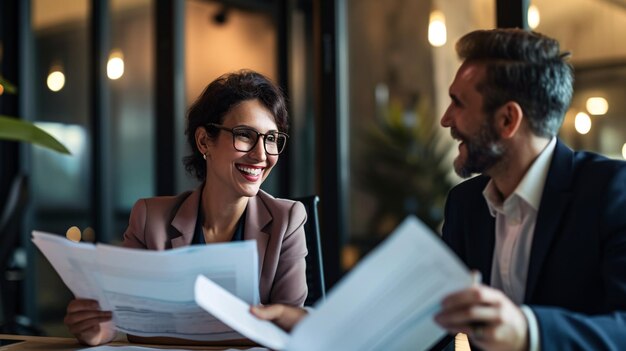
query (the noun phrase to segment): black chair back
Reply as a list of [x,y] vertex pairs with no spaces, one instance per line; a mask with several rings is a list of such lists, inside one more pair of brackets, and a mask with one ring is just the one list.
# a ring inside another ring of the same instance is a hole
[[4,273],[8,266],[14,250],[19,242],[20,226],[22,216],[28,200],[28,188],[26,175],[17,175],[14,179],[11,185],[0,219],[0,272]]
[[308,289],[308,294],[305,302],[305,306],[310,306],[320,299],[324,300],[326,295],[321,246],[317,206],[320,198],[316,195],[312,195],[293,199],[302,203],[306,209],[307,215],[307,221],[304,226],[308,254],[306,258],[306,274]]
[[2,320],[0,326],[0,333],[28,335],[43,335],[42,331],[38,328],[29,324],[27,319],[18,319],[18,309],[20,297],[20,286],[24,275],[23,268],[12,264],[13,255],[20,243],[21,222],[28,203],[28,177],[20,174],[15,177],[11,185],[0,219],[0,296],[2,315]]

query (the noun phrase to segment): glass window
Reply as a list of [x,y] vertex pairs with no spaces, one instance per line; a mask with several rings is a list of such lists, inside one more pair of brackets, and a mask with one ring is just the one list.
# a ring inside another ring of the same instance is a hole
[[455,1],[407,1],[347,0],[348,81],[351,170],[350,175],[350,244],[344,252],[344,268],[349,269],[360,256],[377,244],[409,214],[416,215],[434,230],[438,229],[442,221],[445,196],[455,180],[451,175],[450,137],[439,126],[439,118],[449,102],[447,91],[459,64],[454,48],[455,41],[463,34],[473,29],[494,27],[495,18],[494,1],[480,0],[463,2]]
[[[55,136],[71,150],[72,156],[60,155],[38,147],[31,147],[33,221],[26,230],[36,229],[62,234],[71,226],[77,226],[82,230],[93,225],[92,206],[93,175],[92,136],[100,131],[91,131],[90,105],[92,97],[90,93],[90,1],[66,1],[61,7],[57,0],[32,0],[33,58],[34,85],[33,118],[38,125]],[[109,120],[111,133],[108,142],[111,146],[111,172],[113,188],[102,190],[112,193],[115,222],[110,233],[98,233],[99,240],[120,242],[127,223],[130,209],[136,199],[153,195],[154,183],[153,94],[153,33],[152,2],[148,0],[115,0],[110,2],[110,38],[111,51],[107,65],[109,96]],[[48,335],[69,335],[62,322],[67,302],[71,298],[71,294],[53,271],[49,263],[37,251],[34,285],[36,304],[35,321]],[[43,285],[47,289],[36,289]]]
[[[32,221],[28,223],[27,231],[35,229],[63,234],[71,226],[77,226],[82,229],[92,225],[90,193],[91,185],[91,132],[89,126],[88,35],[88,1],[84,0],[67,2],[61,7],[56,0],[33,0],[31,11],[33,42],[32,83],[34,100],[32,102],[33,116],[27,116],[55,136],[70,149],[72,156],[61,155],[35,146],[31,147],[31,188],[30,197],[33,213]],[[42,255],[36,250],[36,257],[29,261],[28,272],[29,276],[26,297],[34,296],[35,301],[27,304],[31,311],[29,317],[48,334],[67,334],[55,332],[63,318],[66,303],[71,298],[71,294]],[[37,290],[37,286],[46,288]]]
[[[227,6],[219,1],[187,0],[185,4],[185,71],[186,107],[190,106],[210,82],[225,73],[245,69],[251,69],[266,75],[277,83],[277,37],[276,26],[270,11],[271,7],[264,5],[246,7],[243,3],[241,7]],[[185,120],[177,121],[178,131],[176,137],[180,146],[177,160],[180,160],[177,176],[179,192],[196,187],[195,179],[187,175],[182,164],[182,158],[190,152],[184,134]],[[273,171],[262,187],[271,192],[276,179],[277,172]]]
[[626,121],[623,117],[626,113],[626,48],[622,43],[626,33],[626,3],[618,1],[571,0],[566,7],[557,2],[546,0],[537,0],[532,2],[539,15],[539,22],[536,30],[560,40],[562,50],[572,51],[571,61],[575,70],[575,90],[571,107],[566,116],[560,135],[567,144],[576,149],[592,150],[613,158],[626,159]]
[[149,0],[115,0],[110,2],[111,9],[110,44],[111,49],[107,66],[107,75],[109,79],[110,98],[111,139],[114,194],[113,198],[116,222],[115,233],[110,236],[113,241],[121,241],[123,232],[127,225],[130,209],[137,199],[154,196],[155,180],[154,100],[153,96],[154,78],[154,29],[153,2]]

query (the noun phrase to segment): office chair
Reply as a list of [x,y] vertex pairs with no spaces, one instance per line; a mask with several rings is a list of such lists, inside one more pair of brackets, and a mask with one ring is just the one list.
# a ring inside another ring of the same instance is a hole
[[316,301],[320,299],[324,300],[326,294],[321,248],[317,205],[320,198],[316,195],[312,195],[293,199],[302,203],[306,209],[307,215],[307,221],[304,226],[308,254],[306,257],[306,276],[308,288],[308,294],[305,302],[305,306],[312,306]]
[[22,267],[17,267],[13,265],[12,260],[15,250],[18,246],[22,219],[28,200],[28,181],[27,176],[18,174],[12,182],[0,219],[0,291],[2,318],[0,326],[0,333],[5,333],[31,335],[41,335],[42,333],[38,328],[19,322],[19,317],[17,314],[17,307],[19,303],[19,297],[18,288],[23,278],[23,272]]

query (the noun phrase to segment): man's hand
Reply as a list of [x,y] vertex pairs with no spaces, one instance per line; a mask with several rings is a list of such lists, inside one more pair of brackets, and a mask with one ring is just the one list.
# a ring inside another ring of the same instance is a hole
[[113,340],[116,334],[114,327],[111,321],[112,315],[111,311],[101,311],[98,302],[94,300],[80,299],[74,299],[68,304],[67,311],[64,321],[69,330],[81,343],[92,346],[103,344]]
[[442,302],[442,311],[435,316],[435,321],[450,333],[464,333],[468,335],[473,343],[485,350],[494,351],[504,350],[509,351],[523,351],[528,350],[528,327],[526,319],[521,309],[517,306],[500,291],[483,285],[478,285],[447,296]]
[[279,304],[263,306],[252,306],[250,310],[252,314],[260,319],[272,321],[275,324],[284,330],[289,331],[302,319],[307,315],[307,310],[303,308],[290,306]]

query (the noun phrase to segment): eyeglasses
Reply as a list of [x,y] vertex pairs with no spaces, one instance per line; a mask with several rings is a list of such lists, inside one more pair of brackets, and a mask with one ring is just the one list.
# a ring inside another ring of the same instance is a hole
[[209,123],[207,126],[230,132],[233,137],[233,145],[236,150],[242,152],[249,152],[256,146],[260,137],[263,136],[264,148],[267,154],[272,155],[278,155],[283,151],[287,141],[288,135],[285,133],[277,131],[269,131],[264,134],[259,132],[252,128],[243,126],[235,127],[231,129],[215,123]]

